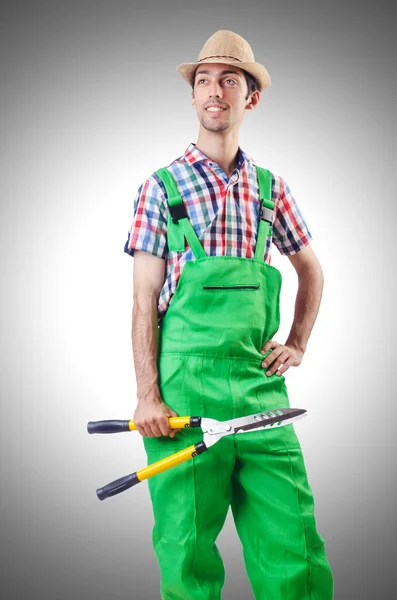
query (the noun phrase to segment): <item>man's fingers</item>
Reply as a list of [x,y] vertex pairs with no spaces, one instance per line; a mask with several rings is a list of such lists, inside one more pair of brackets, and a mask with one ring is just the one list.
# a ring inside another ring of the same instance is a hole
[[[155,436],[155,437],[159,437],[162,435],[168,435],[169,427],[168,422],[165,426],[163,419],[157,419],[153,422],[152,426],[152,430]],[[168,432],[165,434],[163,433],[163,429]]]
[[274,350],[279,344],[277,341],[273,340],[268,340],[264,345],[261,351],[262,354],[266,354],[270,349]]
[[168,417],[164,415],[152,420],[150,423],[150,427],[153,437],[168,436],[172,430],[171,430]]
[[170,427],[168,417],[167,417],[160,419],[158,424],[161,431],[161,435],[166,436],[168,436],[171,430]]
[[289,359],[289,355],[287,351],[283,351],[281,350],[276,358],[276,360],[272,363],[270,367],[265,373],[269,376],[276,372],[279,367],[285,362]]
[[284,363],[282,367],[278,369],[278,374],[281,375],[290,367],[292,366],[292,357],[289,357]]
[[[176,429],[170,429],[172,428],[168,425],[167,429],[167,433],[164,434],[172,438],[174,437],[178,430]],[[170,410],[170,412],[168,415],[168,417],[176,417],[178,416],[175,412]]]
[[151,438],[156,437],[161,435],[159,428],[158,428],[153,420],[150,420],[145,422],[138,427],[137,427],[142,436]]
[[[172,429],[169,427],[166,434],[167,435],[172,438],[174,437],[179,430],[177,429]],[[168,410],[167,417],[177,417],[179,416],[176,412],[169,408]]]
[[280,347],[273,349],[271,353],[263,360],[262,365],[262,366],[267,367],[273,363],[282,353],[284,349],[280,345]]
[[163,405],[161,408],[140,417],[137,415],[135,422],[136,428],[143,437],[148,437],[152,438],[172,435],[172,437],[176,434],[178,430],[172,430],[169,423],[169,417],[178,417],[177,413],[171,409]]
[[145,429],[146,435],[145,433],[146,437],[152,438],[155,437],[151,427],[152,426],[146,425]]

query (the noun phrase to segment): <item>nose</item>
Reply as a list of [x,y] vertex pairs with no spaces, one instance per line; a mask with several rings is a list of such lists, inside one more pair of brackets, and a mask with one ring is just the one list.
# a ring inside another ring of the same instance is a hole
[[222,96],[222,88],[218,81],[217,80],[213,80],[210,84],[209,89],[209,96],[211,97],[215,97],[221,98]]

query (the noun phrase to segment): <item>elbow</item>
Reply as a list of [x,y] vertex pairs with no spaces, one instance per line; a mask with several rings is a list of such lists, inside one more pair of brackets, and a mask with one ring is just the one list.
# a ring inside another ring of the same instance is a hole
[[151,312],[155,309],[157,310],[159,294],[154,291],[150,290],[134,291],[133,298],[133,313],[147,313]]
[[297,271],[298,279],[299,281],[304,280],[311,280],[316,282],[319,286],[323,287],[324,283],[324,272],[320,263],[316,257],[315,259],[304,265]]

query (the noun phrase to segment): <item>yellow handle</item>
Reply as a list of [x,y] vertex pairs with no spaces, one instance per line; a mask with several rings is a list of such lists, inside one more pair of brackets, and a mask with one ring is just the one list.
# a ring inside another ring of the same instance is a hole
[[144,468],[136,472],[137,477],[141,481],[148,478],[153,476],[174,466],[190,459],[197,455],[196,446],[193,444],[187,448],[171,455]]
[[[171,428],[171,429],[188,428],[190,427],[190,421],[191,417],[189,416],[185,416],[181,417],[169,417],[169,424]],[[137,429],[133,420],[129,420],[129,428],[131,431]]]

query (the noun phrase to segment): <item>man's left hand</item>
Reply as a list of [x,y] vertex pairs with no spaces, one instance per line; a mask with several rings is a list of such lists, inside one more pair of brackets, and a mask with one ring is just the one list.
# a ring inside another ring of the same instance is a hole
[[294,366],[298,366],[301,364],[304,353],[303,351],[292,345],[283,345],[274,340],[268,340],[263,347],[261,351],[262,354],[266,354],[269,350],[273,350],[270,353],[261,364],[264,368],[270,367],[266,371],[266,375],[270,377],[275,371],[277,375],[281,375],[288,370],[289,367]]

